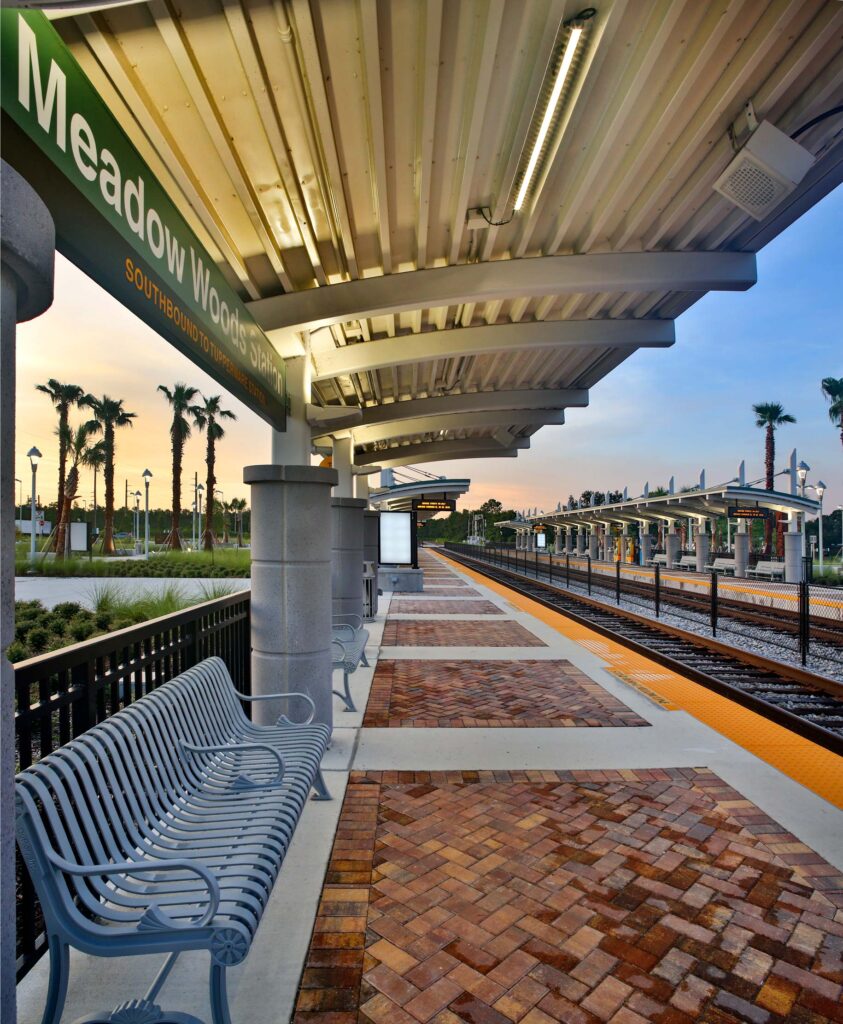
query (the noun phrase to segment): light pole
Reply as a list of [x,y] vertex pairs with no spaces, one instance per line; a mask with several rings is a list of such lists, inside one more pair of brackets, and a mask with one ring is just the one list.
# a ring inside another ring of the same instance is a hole
[[134,530],[135,554],[139,554],[140,544],[140,502],[141,494],[140,490],[137,490],[131,494],[135,498],[134,521]]
[[22,480],[15,477],[15,481],[18,485],[18,491],[19,489],[18,498],[19,514],[20,532],[22,532],[23,512],[22,485]]
[[192,544],[191,546],[192,550],[196,550],[196,524],[197,506],[197,502],[194,500],[192,504]]
[[204,490],[204,485],[198,483],[197,488],[197,510],[198,524],[197,545],[197,549],[203,548],[203,543],[202,539],[203,535],[202,528],[202,497]]
[[150,543],[149,524],[149,488],[152,475],[151,471],[147,467],[142,474],[145,486],[145,539],[144,543],[145,551],[145,559],[149,560],[149,547]]
[[27,454],[30,461],[31,469],[31,529],[30,560],[34,563],[36,555],[36,480],[38,463],[43,454],[34,445]]
[[[801,460],[796,469],[799,484],[801,497],[805,498],[806,481],[810,466]],[[806,557],[807,551],[806,544],[805,517],[803,512],[802,517],[802,528],[801,551],[803,559]]]
[[821,480],[819,480],[815,486],[811,485],[817,496],[819,503],[818,526],[819,560],[819,568],[821,574],[824,567],[823,544],[823,515],[822,508],[823,498],[827,485]]

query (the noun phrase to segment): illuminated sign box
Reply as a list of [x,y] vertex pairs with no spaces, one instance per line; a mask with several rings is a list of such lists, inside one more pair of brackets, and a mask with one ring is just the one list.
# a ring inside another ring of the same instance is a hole
[[443,511],[454,512],[456,507],[455,499],[437,499],[423,498],[421,499],[413,499],[412,504],[413,511]]
[[416,555],[415,516],[410,512],[381,512],[379,518],[379,561],[381,565],[416,565]]

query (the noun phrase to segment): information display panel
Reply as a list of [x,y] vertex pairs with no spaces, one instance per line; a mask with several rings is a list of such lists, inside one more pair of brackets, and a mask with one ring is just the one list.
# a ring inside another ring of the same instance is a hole
[[381,565],[416,565],[416,555],[415,517],[412,512],[381,512],[379,519],[379,561]]

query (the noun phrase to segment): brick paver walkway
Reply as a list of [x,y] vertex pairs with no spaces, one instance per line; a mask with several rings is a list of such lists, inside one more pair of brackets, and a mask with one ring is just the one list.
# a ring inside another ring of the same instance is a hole
[[452,728],[479,727],[591,727],[648,726],[647,722],[567,661],[463,661],[381,660],[376,667],[363,727],[429,727]]
[[465,586],[453,587],[455,586],[429,586],[426,584],[422,594],[414,595],[419,597],[426,596],[453,597],[465,598],[466,597],[480,597],[480,593],[475,589],[471,587]]
[[711,1024],[823,1024],[841,1020],[843,956],[843,881],[833,868],[706,768],[649,771],[352,773],[298,997],[296,1024],[600,1024],[686,1024],[699,1020]]
[[492,602],[484,600],[465,600],[458,604],[453,601],[393,597],[389,607],[389,614],[447,614],[500,615],[506,614],[503,610]]
[[545,643],[518,623],[511,620],[467,621],[402,620],[388,619],[384,626],[382,646],[440,646],[545,647]]

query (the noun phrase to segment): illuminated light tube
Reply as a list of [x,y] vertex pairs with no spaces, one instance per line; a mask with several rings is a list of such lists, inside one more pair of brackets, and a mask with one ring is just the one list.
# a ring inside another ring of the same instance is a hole
[[584,28],[574,26],[571,31],[561,63],[557,72],[553,87],[521,184],[514,206],[514,211],[519,211],[522,207],[537,166],[538,160],[557,107],[563,87],[570,69]]

